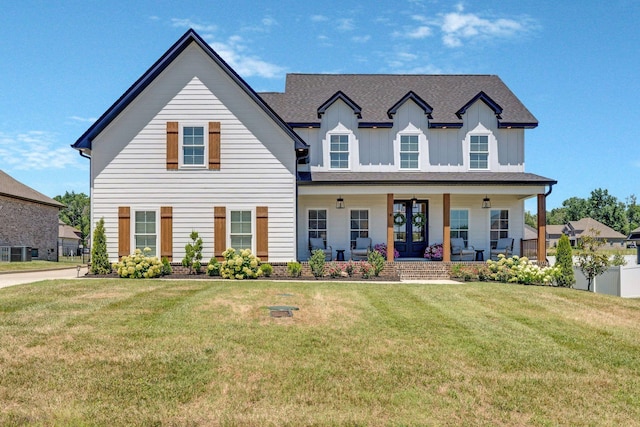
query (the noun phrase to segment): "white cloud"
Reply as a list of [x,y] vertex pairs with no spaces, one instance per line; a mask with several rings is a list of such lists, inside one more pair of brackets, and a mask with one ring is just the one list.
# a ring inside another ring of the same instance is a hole
[[0,132],[0,157],[12,170],[37,170],[75,168],[83,167],[78,162],[78,153],[66,144],[60,145],[54,133],[43,131],[25,131],[27,132],[13,133]]
[[422,39],[428,37],[432,35],[432,32],[430,28],[426,26],[421,26],[409,31],[406,33],[406,37],[414,39]]
[[191,28],[199,33],[202,32],[202,33],[206,32],[208,33],[217,31],[217,26],[210,24],[199,24],[189,19],[173,18],[171,20],[173,27],[181,28],[182,27],[187,28]]
[[316,22],[325,22],[329,20],[326,16],[322,15],[312,15],[311,17],[311,21]]
[[68,117],[68,118],[74,121],[80,122],[83,123],[93,123],[98,119],[94,117],[90,117],[84,118],[86,117],[73,116]]
[[353,19],[347,18],[337,19],[337,29],[341,31],[350,31],[354,29],[355,29],[355,25],[353,21]]
[[365,43],[369,41],[371,37],[370,35],[365,35],[363,36],[355,36],[351,38],[352,41],[358,43]]
[[491,19],[484,18],[476,14],[468,13],[464,13],[464,8],[460,4],[456,6],[456,11],[442,15],[441,27],[443,44],[448,47],[457,47],[462,46],[463,42],[480,38],[506,38],[529,32],[533,25],[528,18],[523,18],[519,21],[512,19],[499,18]]
[[[244,77],[251,77],[256,76],[266,78],[280,78],[286,72],[285,68],[265,61],[256,56],[251,54],[249,49],[243,38],[239,35],[231,35],[224,41],[211,41],[218,38],[213,34],[200,34],[224,60],[239,74]],[[217,32],[218,28],[214,25],[204,24],[197,24],[188,19],[182,19],[174,18],[171,20],[174,27],[188,27],[200,32],[208,32],[212,33]],[[262,19],[262,24],[268,26],[277,25],[276,20],[268,16]]]
[[278,24],[276,20],[272,17],[271,16],[267,16],[261,20],[263,26],[267,26],[268,27],[273,26]]

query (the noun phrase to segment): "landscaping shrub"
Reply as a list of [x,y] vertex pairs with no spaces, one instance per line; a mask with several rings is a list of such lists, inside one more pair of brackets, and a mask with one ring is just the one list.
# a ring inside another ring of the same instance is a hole
[[357,264],[352,260],[350,260],[344,264],[344,272],[349,276],[347,277],[352,277],[356,270]]
[[220,271],[221,277],[231,279],[241,280],[244,279],[252,279],[262,276],[262,270],[259,268],[260,264],[260,260],[254,255],[252,253],[250,249],[245,249],[239,252],[232,248],[228,248],[223,254],[224,259],[220,267]]
[[[378,252],[382,255],[385,260],[387,259],[387,245],[384,243],[379,243],[381,244],[376,244],[374,247],[374,251]],[[398,250],[394,248],[394,259],[398,258],[399,254]]]
[[149,248],[144,248],[144,250],[136,249],[134,253],[129,256],[124,256],[116,266],[117,271],[120,277],[125,278],[150,278],[161,277],[163,270],[163,263],[156,257],[151,257],[147,255],[152,250]]
[[93,245],[91,251],[91,272],[95,274],[109,274],[112,270],[112,266],[109,260],[107,251],[105,230],[104,227],[104,218],[101,218],[98,223],[94,231],[93,240]]
[[515,256],[507,258],[502,254],[499,254],[498,261],[488,260],[487,265],[490,272],[489,277],[493,280],[511,283],[552,285],[556,283],[560,270],[557,266],[551,267],[541,267],[529,261],[528,258]]
[[162,263],[162,276],[171,275],[172,273],[172,268],[169,261],[167,257],[162,257],[161,261]]
[[287,271],[290,277],[300,277],[302,270],[302,266],[299,262],[295,261],[289,261],[287,265]]
[[317,278],[319,277],[323,277],[325,273],[325,255],[324,251],[320,249],[315,249],[312,253],[310,258],[308,262],[312,272],[313,276]]
[[385,259],[380,252],[376,251],[371,251],[368,255],[368,263],[372,266],[373,270],[373,275],[377,277],[384,268],[385,264]]
[[374,273],[374,266],[372,265],[367,261],[360,261],[359,264],[359,270],[361,274],[362,278],[367,279],[371,278]]
[[259,267],[265,277],[270,277],[273,272],[273,268],[271,264],[268,263],[264,263],[259,265],[261,266]]
[[200,272],[202,256],[203,242],[199,235],[197,231],[192,231],[190,235],[191,241],[185,247],[185,256],[182,261],[182,265],[189,268],[189,274],[196,274]]
[[567,235],[563,234],[559,240],[556,251],[556,260],[555,264],[559,270],[557,280],[557,285],[563,287],[571,287],[575,284],[575,280],[573,264],[573,252]]
[[220,276],[220,264],[216,258],[212,257],[209,262],[207,266],[207,274],[210,276]]
[[329,276],[329,277],[334,278],[342,277],[344,272],[343,269],[342,265],[336,262],[330,262],[327,266],[327,272]]

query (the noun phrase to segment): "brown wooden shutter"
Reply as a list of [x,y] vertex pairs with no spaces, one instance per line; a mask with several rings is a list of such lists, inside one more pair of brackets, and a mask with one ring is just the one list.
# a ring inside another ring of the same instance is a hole
[[161,257],[166,257],[170,261],[172,261],[172,233],[173,235],[172,226],[172,207],[161,207],[161,249],[160,253]]
[[130,255],[130,233],[131,229],[130,216],[130,207],[122,206],[118,208],[118,257],[126,256]]
[[220,170],[220,122],[209,122],[209,169],[214,170]]
[[256,210],[256,253],[257,257],[261,259],[261,261],[268,261],[268,207],[264,206],[258,206]]
[[178,122],[167,122],[166,137],[166,166],[167,170],[178,170],[178,165],[179,129]]
[[222,260],[222,254],[226,249],[226,207],[214,207],[214,255],[218,260]]

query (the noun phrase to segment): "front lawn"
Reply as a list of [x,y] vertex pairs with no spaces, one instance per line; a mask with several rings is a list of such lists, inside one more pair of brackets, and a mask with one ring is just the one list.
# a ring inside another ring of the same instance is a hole
[[[0,425],[238,425],[242,426],[373,425],[640,425],[640,302],[567,289],[489,283],[449,285],[259,281],[199,281],[84,279],[15,286],[0,291]],[[288,305],[299,307],[292,318],[270,318],[267,306]]]
[[19,272],[28,271],[47,270],[69,268],[82,264],[81,262],[65,261],[56,262],[52,261],[36,260],[25,262],[0,262],[0,272]]

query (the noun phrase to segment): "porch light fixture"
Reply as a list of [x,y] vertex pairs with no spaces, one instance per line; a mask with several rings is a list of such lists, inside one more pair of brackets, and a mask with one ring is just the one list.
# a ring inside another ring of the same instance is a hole
[[488,198],[485,194],[485,198],[483,198],[482,204],[482,208],[486,209],[491,208],[491,203],[490,198]]
[[412,206],[413,207],[415,207],[417,203],[417,198],[414,196],[416,195],[414,195],[411,200]]
[[343,209],[345,208],[344,199],[341,197],[343,196],[339,196],[336,201],[336,209]]

